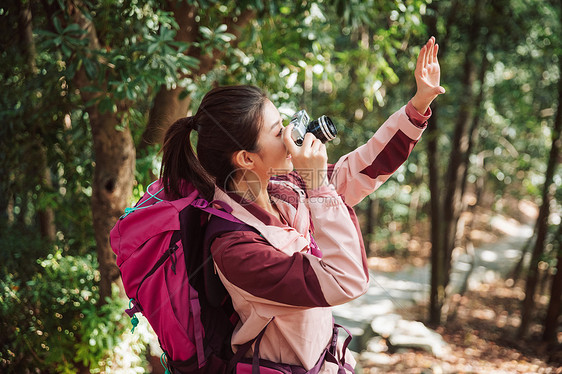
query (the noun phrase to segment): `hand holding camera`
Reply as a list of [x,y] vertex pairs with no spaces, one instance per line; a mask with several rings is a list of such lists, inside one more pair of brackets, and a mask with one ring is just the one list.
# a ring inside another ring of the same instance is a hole
[[312,132],[306,132],[300,141],[300,147],[292,137],[295,124],[292,122],[287,126],[283,132],[283,141],[292,158],[293,166],[306,183],[307,189],[315,189],[328,184],[327,177],[327,155],[326,148],[322,141],[314,136]]

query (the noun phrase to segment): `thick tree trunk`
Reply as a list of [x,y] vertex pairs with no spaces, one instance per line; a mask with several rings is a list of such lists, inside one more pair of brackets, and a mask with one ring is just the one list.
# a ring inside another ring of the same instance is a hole
[[555,246],[557,246],[557,261],[556,272],[552,280],[550,296],[550,301],[547,309],[547,313],[545,319],[543,335],[543,340],[549,343],[557,343],[557,336],[560,316],[562,312],[561,304],[562,300],[562,224],[559,224]]
[[[549,157],[542,197],[542,204],[539,211],[539,216],[537,220],[537,236],[533,251],[529,268],[525,291],[525,297],[522,307],[522,318],[518,333],[519,338],[525,337],[533,316],[535,291],[538,281],[538,265],[545,246],[545,241],[548,229],[548,219],[550,212],[550,203],[552,198],[555,186],[553,182],[554,173],[559,165],[559,158],[562,139],[561,140],[562,120],[562,79],[560,79],[558,86],[558,106],[552,136],[552,145]],[[562,59],[559,59],[559,67],[562,72]]]
[[165,86],[161,86],[153,101],[153,105],[149,114],[149,121],[145,130],[142,136],[142,141],[137,150],[143,151],[149,146],[160,144],[162,143],[166,131],[169,126],[178,119],[187,115],[188,110],[191,99],[190,95],[180,100],[180,95],[184,88],[182,87],[177,87],[174,89],[168,90]]
[[120,274],[115,262],[115,256],[110,246],[109,237],[110,231],[121,214],[128,205],[133,186],[135,162],[135,150],[132,137],[129,129],[117,130],[118,120],[113,113],[100,114],[96,107],[87,108],[90,118],[90,122],[93,138],[95,158],[95,166],[92,193],[92,214],[100,273],[100,302],[104,302],[105,297],[111,296],[111,283],[118,279]]
[[[170,125],[179,118],[186,116],[192,99],[189,94],[184,97],[180,98],[185,89],[181,87],[169,90],[165,86],[161,86],[155,98],[149,114],[149,120],[142,137],[142,141],[138,148],[139,152],[152,145],[161,144],[165,133]],[[200,40],[199,25],[196,18],[199,9],[194,5],[190,5],[185,2],[168,1],[167,10],[172,11],[180,28],[175,38],[178,41],[190,43]],[[199,67],[191,72],[188,76],[193,79],[205,74],[212,70],[218,60],[224,55],[223,51],[214,50],[212,54],[203,55],[200,49],[191,46],[185,53],[199,60]],[[255,12],[251,10],[245,10],[238,16],[223,20],[223,23],[227,25],[227,32],[237,36],[231,44],[236,45],[238,38],[241,34],[242,29],[255,17]]]
[[[110,231],[121,214],[128,205],[132,191],[134,179],[135,157],[135,149],[131,133],[129,128],[117,129],[120,122],[117,114],[110,112],[101,113],[96,106],[86,107],[88,113],[92,133],[95,159],[94,179],[92,189],[92,213],[94,232],[96,242],[100,276],[100,304],[105,303],[105,298],[111,296],[111,285],[120,275],[109,240]],[[79,10],[74,10],[75,21],[87,32],[86,36],[91,50],[99,50],[100,46],[93,23],[81,14]],[[83,68],[76,73],[74,83],[78,89],[90,84]],[[87,102],[95,98],[92,93],[80,91],[82,99]]]

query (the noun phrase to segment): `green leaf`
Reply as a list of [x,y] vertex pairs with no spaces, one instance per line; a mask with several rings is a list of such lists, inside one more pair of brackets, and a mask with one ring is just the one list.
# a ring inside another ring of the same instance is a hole
[[60,35],[61,33],[62,35],[63,31],[59,18],[56,16],[55,16],[51,19],[53,19],[53,24],[56,30]]
[[66,44],[62,44],[61,46],[61,50],[62,50],[64,56],[68,59],[72,55],[72,51]]
[[235,35],[228,33],[224,33],[220,35],[219,38],[225,42],[229,42],[236,39]]
[[49,37],[53,38],[55,37],[59,35],[57,34],[47,30],[39,29],[34,30],[34,31],[37,35]]
[[113,107],[114,105],[112,101],[109,97],[105,96],[100,102],[99,101],[98,108],[101,113],[113,112]]
[[132,101],[136,99],[136,95],[135,95],[134,91],[127,87],[125,91],[127,99]]
[[93,79],[96,77],[98,69],[97,64],[93,63],[90,59],[86,58],[82,60],[84,65],[85,70],[88,77],[88,78]]
[[194,57],[190,56],[182,55],[181,58],[182,64],[188,67],[192,68],[196,68],[199,66],[200,60]]
[[182,90],[179,95],[179,100],[182,100],[186,98],[190,95],[190,92],[187,90]]
[[147,49],[147,53],[150,54],[154,54],[155,51],[158,50],[160,46],[159,43],[152,43],[151,45],[150,43]]
[[204,37],[208,39],[213,35],[213,33],[208,27],[204,26],[200,26],[199,30]]
[[70,33],[85,34],[87,30],[83,30],[78,24],[74,23],[66,27],[63,31],[63,33]]
[[73,79],[77,70],[77,65],[81,62],[75,63],[77,62],[72,62],[74,63],[69,64],[66,69],[65,72],[65,77],[70,80]]

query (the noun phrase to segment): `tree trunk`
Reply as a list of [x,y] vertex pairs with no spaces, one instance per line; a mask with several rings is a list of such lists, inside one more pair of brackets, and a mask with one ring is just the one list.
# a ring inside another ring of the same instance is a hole
[[95,159],[94,177],[92,191],[92,214],[101,279],[100,284],[100,302],[104,302],[105,297],[111,296],[111,283],[119,278],[120,274],[115,262],[115,256],[110,246],[109,237],[110,232],[118,218],[128,205],[133,186],[135,161],[135,150],[132,137],[129,129],[117,130],[118,121],[114,113],[107,113],[101,114],[94,106],[88,109],[93,139]]
[[376,224],[376,219],[378,212],[378,201],[374,196],[368,195],[368,200],[366,212],[366,220],[365,241],[365,245],[367,257],[373,256],[373,242],[372,237],[374,228]]
[[[544,250],[546,237],[548,229],[548,219],[550,212],[550,202],[553,196],[553,191],[555,187],[553,180],[554,174],[559,164],[559,157],[561,144],[562,116],[562,78],[558,83],[558,106],[552,134],[552,142],[545,179],[542,196],[542,203],[537,221],[537,236],[533,251],[529,268],[525,291],[525,297],[522,307],[522,315],[521,324],[518,333],[519,338],[525,337],[533,315],[535,293],[538,280],[538,266],[540,258]],[[561,72],[562,70],[562,59],[559,59],[559,66]]]
[[520,258],[516,265],[513,268],[507,277],[507,279],[513,279],[513,287],[517,283],[519,279],[522,275],[523,267],[527,254],[533,245],[536,236],[537,230],[537,226],[536,223],[533,230],[533,234],[531,236],[521,248],[520,252],[521,252]]
[[[134,183],[135,150],[131,133],[129,128],[117,129],[120,121],[116,113],[110,112],[101,113],[96,105],[85,108],[88,113],[92,133],[95,159],[94,178],[92,188],[92,217],[98,257],[100,276],[100,304],[105,304],[105,298],[111,296],[111,285],[120,275],[109,240],[110,231],[121,214],[128,205]],[[100,48],[94,25],[76,8],[74,12],[75,20],[87,34],[90,49],[95,50]],[[78,89],[91,84],[82,68],[76,75],[74,83]],[[81,90],[80,94],[85,103],[95,98],[94,94]]]
[[431,241],[432,245],[431,254],[431,278],[429,322],[431,326],[440,326],[442,314],[441,312],[445,296],[445,287],[444,283],[445,275],[445,257],[444,248],[442,240],[442,233],[441,186],[439,182],[438,147],[438,136],[439,132],[437,126],[437,106],[434,105],[431,121],[427,129],[427,150],[429,170],[429,184],[431,199],[430,203],[431,219]]
[[[441,227],[442,223],[441,192],[440,174],[439,170],[438,143],[440,132],[438,126],[438,106],[435,102],[432,106],[433,113],[427,128],[425,137],[427,140],[427,151],[429,175],[430,203],[431,231],[430,236],[432,245],[431,252],[431,267],[429,315],[429,324],[435,327],[440,325],[442,315],[441,311],[444,303],[445,290],[444,285],[444,276],[443,272],[445,268],[444,263],[445,259],[442,242]],[[428,19],[430,33],[437,36],[437,18],[433,16]],[[434,8],[434,13],[438,10]]]
[[485,75],[489,65],[489,61],[486,56],[485,47],[482,52],[482,59],[478,76],[478,81],[480,84],[479,92],[474,102],[474,107],[476,112],[473,116],[471,125],[468,131],[468,141],[469,141],[467,149],[463,157],[463,162],[466,166],[463,173],[461,183],[461,196],[463,196],[466,190],[469,167],[469,159],[477,139],[478,128],[479,128],[482,116],[481,117],[482,104],[484,100],[485,86]]
[[[33,37],[32,20],[32,15],[29,1],[19,3],[19,22],[18,26],[21,43],[26,59],[26,74],[32,79],[36,76],[37,70],[35,61],[36,57],[36,50]],[[39,136],[37,152],[39,172],[39,184],[42,192],[53,192],[52,178],[48,163],[47,153],[41,137]],[[55,220],[55,215],[52,207],[47,206],[42,208],[37,209],[37,213],[39,225],[39,230],[42,238],[50,242],[54,242],[56,233]]]
[[180,100],[180,94],[185,90],[182,86],[169,90],[165,86],[161,86],[154,99],[152,107],[149,114],[149,121],[145,130],[142,136],[142,141],[137,151],[145,151],[148,146],[156,145],[162,143],[166,131],[170,125],[178,119],[187,115],[188,110],[191,99],[190,95]]
[[18,24],[19,31],[19,35],[27,62],[26,66],[30,74],[34,75],[36,71],[36,65],[35,61],[36,55],[36,51],[33,37],[32,22],[32,15],[29,1],[25,1],[21,2],[18,2],[19,7],[19,26]]
[[562,297],[562,224],[559,224],[554,245],[557,246],[557,259],[556,272],[553,278],[551,286],[550,299],[545,319],[543,335],[543,340],[549,343],[557,343],[557,335],[559,323],[559,318],[562,311],[561,305]]
[[[154,100],[153,106],[150,111],[148,124],[142,136],[142,141],[138,148],[141,152],[151,145],[161,144],[165,133],[170,125],[179,118],[186,116],[192,99],[188,93],[185,97],[180,97],[186,88],[180,87],[168,90],[165,86],[161,86]],[[190,5],[184,2],[167,1],[167,10],[172,11],[177,22],[180,27],[174,40],[190,43],[200,40],[199,25],[196,19],[199,9],[194,5]],[[223,51],[214,50],[211,55],[203,55],[200,49],[191,46],[185,53],[199,60],[199,67],[191,72],[188,76],[194,80],[198,77],[209,72],[220,58],[224,55]],[[222,21],[227,25],[227,32],[235,35],[236,39],[230,43],[235,46],[242,30],[255,16],[255,12],[251,10],[245,10],[237,17],[233,16]]]
[[447,172],[445,198],[443,205],[443,217],[444,221],[443,234],[443,244],[446,257],[445,262],[446,269],[445,274],[445,287],[448,283],[451,259],[456,235],[457,222],[462,210],[462,179],[467,167],[465,158],[469,145],[469,137],[467,128],[472,119],[474,107],[474,99],[472,93],[475,80],[475,73],[474,54],[477,48],[480,30],[479,23],[481,0],[476,0],[472,14],[474,20],[469,29],[469,41],[463,67],[462,90],[463,94],[459,112],[457,116]]
[[[41,237],[45,240],[50,242],[54,242],[56,238],[55,216],[53,208],[48,206],[37,210]],[[40,177],[40,187],[42,192],[53,192],[54,188],[53,187],[51,172],[48,163],[46,148],[42,145],[39,145],[38,154],[38,165],[42,174]]]
[[[445,299],[446,276],[445,272],[448,267],[445,263],[446,258],[442,232],[443,228],[442,186],[440,182],[441,178],[439,164],[438,144],[440,133],[438,125],[438,103],[433,103],[432,107],[433,113],[426,131],[428,163],[429,184],[431,200],[430,202],[431,230],[430,234],[432,246],[431,253],[431,268],[429,314],[429,324],[435,327],[442,323],[442,310]],[[459,12],[460,1],[455,0],[449,8],[443,35],[438,34],[437,17],[443,10],[439,6],[438,2],[432,2],[428,6],[432,11],[427,20],[429,34],[435,36],[439,41],[441,57],[446,54],[451,28],[458,16]]]

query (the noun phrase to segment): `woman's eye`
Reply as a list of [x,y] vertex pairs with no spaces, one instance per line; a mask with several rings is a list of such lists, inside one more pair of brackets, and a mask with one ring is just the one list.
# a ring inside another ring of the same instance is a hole
[[277,135],[277,137],[281,136],[284,128],[282,125]]

